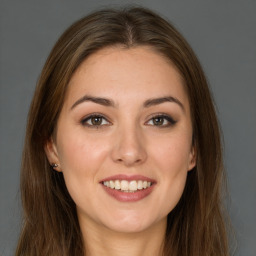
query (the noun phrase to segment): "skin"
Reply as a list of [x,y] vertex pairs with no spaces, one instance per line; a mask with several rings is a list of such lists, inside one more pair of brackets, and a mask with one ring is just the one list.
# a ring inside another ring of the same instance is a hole
[[[62,171],[69,192],[77,206],[77,212],[88,255],[160,255],[165,235],[167,216],[177,204],[183,192],[188,171],[195,166],[195,150],[192,146],[192,128],[189,103],[182,78],[174,65],[148,47],[140,47],[125,49],[119,47],[105,48],[92,55],[81,64],[72,77],[68,87],[64,104],[57,125],[57,134],[55,139],[50,139],[46,145],[45,150],[50,163],[58,163],[57,171]],[[119,174],[134,175],[139,174],[154,179],[156,183],[150,195],[136,202],[121,202],[107,194],[99,182],[104,178]],[[116,106],[106,106],[93,102],[80,100],[83,95],[106,98],[112,100]],[[144,102],[153,98],[168,97],[174,97],[178,102],[165,102],[145,107]],[[85,119],[91,114],[96,112],[104,117],[98,126],[92,126],[92,119]],[[171,124],[166,118],[160,118],[160,122],[153,118],[160,113],[169,116],[176,122]]]

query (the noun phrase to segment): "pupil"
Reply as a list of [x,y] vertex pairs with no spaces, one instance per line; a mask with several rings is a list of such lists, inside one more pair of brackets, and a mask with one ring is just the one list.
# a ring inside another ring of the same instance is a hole
[[100,125],[102,121],[102,118],[100,117],[93,117],[92,120],[92,124],[95,125]]
[[163,118],[159,117],[157,117],[153,119],[153,123],[156,125],[162,125],[163,123]]

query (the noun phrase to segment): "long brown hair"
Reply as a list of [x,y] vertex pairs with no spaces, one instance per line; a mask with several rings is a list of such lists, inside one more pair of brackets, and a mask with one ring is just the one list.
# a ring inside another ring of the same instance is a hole
[[174,63],[183,77],[190,103],[193,127],[193,140],[197,153],[197,166],[188,173],[187,181],[184,192],[178,204],[173,211],[169,213],[164,252],[164,256],[225,256],[229,255],[226,229],[221,200],[224,175],[222,161],[222,153],[220,133],[215,110],[204,73],[194,53],[186,41],[172,25],[158,15],[147,9],[130,7],[121,10],[107,9],[95,12],[75,23],[65,31],[56,44],[50,54],[42,71],[29,112],[21,173],[21,193],[24,212],[23,220],[23,226],[15,256],[66,256],[71,255],[80,256],[85,255],[83,241],[77,217],[75,204],[67,191],[62,173],[53,171],[47,160],[44,150],[45,143],[54,133],[59,114],[62,108],[66,90],[71,76],[80,64],[91,54],[105,47],[117,45],[128,48],[147,45]]

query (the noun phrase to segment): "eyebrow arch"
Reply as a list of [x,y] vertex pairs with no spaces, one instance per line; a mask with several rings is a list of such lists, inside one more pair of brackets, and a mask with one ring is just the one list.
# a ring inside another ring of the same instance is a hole
[[167,102],[171,102],[175,103],[179,105],[184,112],[185,110],[184,106],[177,98],[170,96],[166,96],[168,97],[164,97],[149,99],[142,105],[146,108],[156,105]]
[[[74,109],[76,106],[84,102],[94,102],[94,103],[109,107],[116,107],[116,105],[113,100],[112,100],[105,98],[97,97],[86,95],[76,101],[72,106],[70,110]],[[176,98],[171,96],[167,96],[167,97],[154,98],[146,100],[143,105],[143,107],[147,108],[153,106],[161,104],[167,102],[173,102],[179,105],[184,112],[185,110],[184,105]]]
[[114,107],[116,106],[114,102],[112,100],[104,98],[91,96],[86,95],[76,101],[73,105],[72,104],[71,110],[75,108],[78,105],[84,102],[88,102],[89,101],[105,106],[110,107]]

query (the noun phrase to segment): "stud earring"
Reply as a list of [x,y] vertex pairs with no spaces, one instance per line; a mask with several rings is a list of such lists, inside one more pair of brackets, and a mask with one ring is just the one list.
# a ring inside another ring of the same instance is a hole
[[53,164],[52,162],[51,167],[54,168],[58,167],[58,164],[54,163]]

